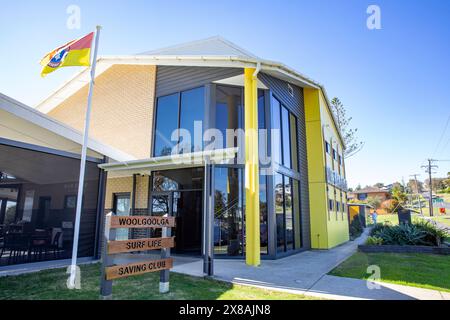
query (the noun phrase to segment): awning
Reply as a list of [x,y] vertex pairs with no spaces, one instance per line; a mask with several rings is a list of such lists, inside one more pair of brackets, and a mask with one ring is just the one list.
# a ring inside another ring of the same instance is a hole
[[99,167],[100,168],[107,172],[109,177],[121,177],[130,176],[134,174],[149,174],[153,171],[160,170],[179,169],[184,168],[201,167],[208,163],[215,164],[226,164],[233,160],[238,152],[238,148],[226,148],[224,149],[220,149],[172,155],[137,160],[116,162],[100,164]]

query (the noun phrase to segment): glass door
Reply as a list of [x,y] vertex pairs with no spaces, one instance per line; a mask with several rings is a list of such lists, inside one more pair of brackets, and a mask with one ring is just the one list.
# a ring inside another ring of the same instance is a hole
[[[122,194],[115,194],[114,197],[114,206],[113,210],[117,216],[129,216],[130,214],[130,195],[129,193],[126,193]],[[119,228],[116,232],[116,240],[128,240],[129,238],[129,229]]]
[[[173,196],[171,192],[160,192],[151,194],[151,216],[172,216],[173,208]],[[162,237],[162,229],[151,229],[151,237]],[[173,235],[173,229],[172,232]]]

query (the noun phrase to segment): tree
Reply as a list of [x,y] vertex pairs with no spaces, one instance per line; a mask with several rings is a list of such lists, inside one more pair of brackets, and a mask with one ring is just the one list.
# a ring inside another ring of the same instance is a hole
[[406,202],[408,198],[406,194],[403,189],[403,188],[399,187],[401,186],[395,185],[392,190],[392,195],[393,199],[397,200],[400,205],[402,205]]
[[417,188],[416,185],[416,180],[414,179],[410,179],[407,184],[407,188],[412,191],[412,193],[416,194],[419,193],[423,192],[423,182],[419,181],[417,181]]
[[346,148],[344,154],[344,158],[348,158],[354,155],[360,151],[363,147],[364,143],[358,139],[356,134],[358,130],[357,128],[351,128],[349,127],[352,117],[348,117],[346,114],[346,110],[340,99],[336,97],[331,100],[331,108],[336,120],[338,128],[343,138]]
[[358,191],[362,189],[361,184],[358,184],[355,189],[355,191]]
[[[446,178],[432,178],[432,185],[433,191],[437,191],[440,190],[445,189],[445,184]],[[430,186],[429,179],[426,179],[425,182],[427,186],[428,190]]]
[[364,201],[375,209],[378,209],[380,206],[381,202],[382,202],[380,197],[379,196],[375,196],[373,197],[369,197]]
[[374,187],[380,188],[384,187],[384,184],[380,182],[379,182],[375,184],[374,183]]

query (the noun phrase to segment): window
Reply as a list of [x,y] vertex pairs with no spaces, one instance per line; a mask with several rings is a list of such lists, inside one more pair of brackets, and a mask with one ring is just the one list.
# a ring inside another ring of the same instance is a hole
[[336,210],[337,212],[340,211],[340,202],[336,201]]
[[[130,214],[130,194],[128,193],[124,193],[120,194],[114,194],[114,200],[113,209],[114,213],[118,216],[129,216]],[[129,238],[129,229],[122,228],[118,228],[116,231],[116,240],[128,240]]]
[[194,130],[194,125],[196,121],[201,123],[201,127],[199,128],[203,129],[205,100],[204,87],[198,88],[182,92],[181,91],[180,112],[180,129],[186,129],[190,134],[190,141],[185,141],[181,142],[185,147],[186,145],[185,151],[192,152],[199,151],[203,150],[203,137],[201,132],[195,137]]
[[174,146],[177,144],[171,140],[172,133],[178,128],[178,117],[179,109],[178,105],[179,103],[178,94],[172,94],[172,95],[161,97],[157,99],[156,116],[155,134],[154,143],[154,156],[161,156],[170,155]]
[[333,200],[331,199],[329,199],[329,211],[333,211]]
[[368,196],[368,194],[366,193],[361,193],[357,195],[357,199],[360,200],[366,200]]
[[[272,127],[274,130],[278,130],[279,134],[279,137],[274,137],[281,140],[282,138],[281,125],[281,115],[280,111],[281,105],[279,101],[276,98],[272,97]],[[272,158],[273,161],[277,163],[282,163],[282,144],[277,141],[278,140],[273,139]]]
[[326,153],[329,154],[330,152],[330,146],[328,142],[326,140],[325,143]]
[[162,192],[168,191],[189,190],[199,190],[203,189],[203,178],[204,174],[203,169],[204,168],[199,167],[195,168],[177,169],[172,170],[158,171],[154,171],[152,175],[152,190]]
[[65,197],[65,206],[64,204],[65,209],[75,209],[76,207],[77,199],[77,195],[68,195],[66,196]]
[[340,154],[339,157],[339,165],[342,165],[342,158]]
[[278,173],[274,174],[275,198],[276,227],[277,235],[277,252],[284,252],[301,247],[299,230],[300,226],[299,220],[300,210],[300,206],[298,196],[299,186],[298,181]]
[[291,153],[290,130],[289,111],[285,108],[287,107],[282,106],[282,110],[281,114],[282,118],[281,123],[282,121],[282,139],[283,161],[283,165],[288,168],[291,168]]
[[279,130],[280,137],[280,141],[273,140],[272,160],[290,169],[298,170],[298,159],[297,154],[298,150],[297,145],[297,127],[296,118],[285,106],[281,104],[279,100],[272,96],[272,127]]
[[267,193],[267,178],[264,174],[259,176],[260,192],[259,196],[260,206],[260,250],[261,254],[268,254],[268,222]]
[[283,176],[277,173],[274,176],[275,198],[275,208],[276,220],[277,242],[277,252],[281,252],[285,251],[285,234],[284,229],[285,231],[284,207]]
[[237,140],[232,145],[226,146],[226,130],[229,129],[235,130],[244,127],[243,118],[242,89],[240,88],[218,85],[216,88],[216,99],[215,122],[215,128],[221,131],[224,140],[221,148],[237,146]]
[[214,228],[214,254],[220,255],[239,256],[244,254],[244,244],[243,213],[243,199],[242,170],[235,168],[215,167],[215,183]]
[[333,154],[333,159],[336,160],[336,151],[333,147],[333,152],[332,150]]
[[265,120],[266,122],[265,115],[265,100],[264,91],[262,90],[258,90],[258,128],[261,129],[265,129],[266,127]]
[[[15,147],[0,143],[0,172],[8,172],[8,180],[1,178],[0,189],[0,238],[4,229],[21,232],[20,237],[7,237],[6,242],[11,246],[26,248],[35,237],[46,240],[39,242],[43,245],[55,244],[54,249],[46,254],[36,254],[35,250],[25,250],[19,259],[8,259],[8,251],[4,252],[0,260],[0,268],[6,263],[23,263],[27,262],[71,258],[75,217],[76,197],[65,199],[69,195],[76,195],[78,189],[80,160],[72,157],[53,153],[50,149],[43,151],[32,150],[33,146]],[[95,238],[97,222],[98,196],[100,170],[97,162],[87,161],[84,190],[84,198],[81,216],[78,252],[79,257],[93,256],[95,249]],[[16,176],[15,180],[10,184],[11,175]],[[109,201],[107,209],[111,209],[112,201]],[[68,205],[74,209],[67,209]]]
[[266,167],[270,165],[270,158],[268,138],[269,136],[268,132],[261,129],[267,129],[266,123],[265,102],[265,96],[263,90],[258,90],[258,127],[261,131],[259,132],[258,141],[259,162],[261,167]]
[[284,179],[284,194],[285,216],[286,242],[286,250],[294,250],[294,229],[293,212],[293,208],[292,179],[285,176]]
[[291,149],[292,169],[296,171],[299,171],[298,160],[298,154],[297,133],[297,119],[291,112],[290,115],[290,133]]
[[[197,136],[194,135],[194,125],[195,121],[201,121],[202,126],[204,119],[204,108],[205,104],[204,87],[193,89],[170,95],[157,98],[156,114],[154,148],[154,156],[161,156],[170,155],[174,147],[179,143],[182,151],[187,152],[199,151],[203,149],[203,138],[201,133]],[[182,135],[178,141],[172,141],[172,134],[179,129],[186,129],[190,135],[189,139],[183,136],[183,132],[178,132]]]

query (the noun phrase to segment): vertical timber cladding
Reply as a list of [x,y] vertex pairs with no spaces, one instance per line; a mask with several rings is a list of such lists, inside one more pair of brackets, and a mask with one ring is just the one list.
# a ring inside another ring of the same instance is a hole
[[301,219],[300,223],[301,233],[301,243],[302,247],[307,249],[311,247],[310,226],[309,187],[306,141],[306,127],[305,120],[304,97],[303,88],[290,84],[294,92],[293,97],[289,92],[287,82],[276,78],[261,71],[258,76],[258,77],[272,92],[297,118],[297,128],[298,132],[297,136],[299,167],[301,180],[300,181],[300,197]]
[[[163,258],[165,259],[145,261],[125,265],[111,266],[105,266],[105,280],[108,281],[115,279],[152,272],[167,270],[172,268],[173,264],[173,259],[168,257]],[[136,239],[116,241],[107,241],[107,254],[112,254],[151,250],[166,249],[174,247],[174,237],[163,237],[159,238]],[[127,228],[170,228],[175,227],[175,217],[147,216],[115,216],[109,215],[108,220],[108,229]]]

